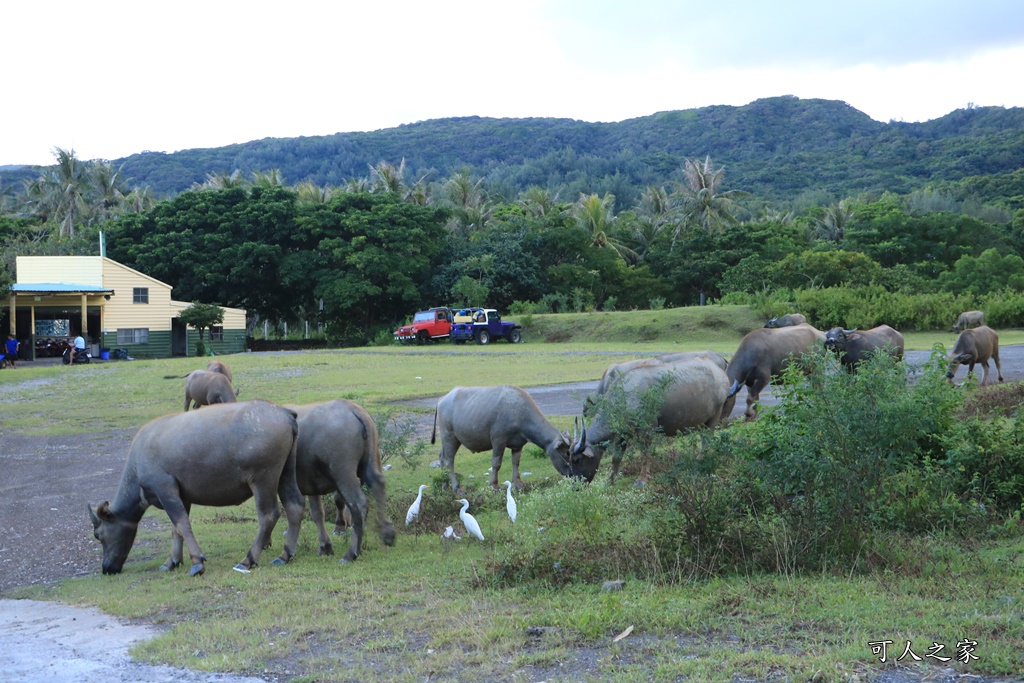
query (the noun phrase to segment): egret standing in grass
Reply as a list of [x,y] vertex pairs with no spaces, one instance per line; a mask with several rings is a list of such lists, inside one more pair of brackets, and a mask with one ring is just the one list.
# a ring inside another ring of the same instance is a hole
[[420,485],[417,497],[409,508],[407,514],[405,522],[406,526],[413,522],[419,515],[423,492],[427,485]]
[[459,515],[467,531],[481,541],[485,540],[477,521],[472,515],[468,513],[469,502],[466,498],[455,501],[462,505]]
[[509,516],[512,522],[515,523],[517,515],[517,505],[512,495],[512,485],[511,481],[505,481],[503,484],[507,486],[506,497],[506,508]]

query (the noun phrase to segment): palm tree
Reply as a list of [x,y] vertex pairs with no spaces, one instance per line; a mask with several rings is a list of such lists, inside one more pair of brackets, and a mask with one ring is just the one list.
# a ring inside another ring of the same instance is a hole
[[555,214],[558,210],[558,193],[552,194],[548,189],[537,186],[533,186],[522,192],[517,203],[523,208],[528,216],[537,218]]
[[147,186],[142,188],[133,188],[125,198],[126,209],[130,212],[135,213],[140,213],[152,209],[156,204],[156,200],[150,187]]
[[815,235],[818,239],[839,243],[843,241],[846,229],[854,216],[854,212],[850,208],[845,199],[826,208],[822,217],[814,221]]
[[26,183],[26,194],[28,201],[34,212],[45,220],[56,220],[59,224],[59,233],[73,238],[76,222],[81,220],[87,213],[89,208],[86,196],[89,185],[88,167],[77,158],[74,151],[54,148],[54,154],[57,164],[48,168],[38,179]]
[[304,204],[325,204],[329,202],[333,194],[333,190],[330,186],[326,185],[322,187],[318,186],[309,180],[301,182],[294,186],[294,190],[296,191],[299,203]]
[[[724,176],[724,167],[715,168],[709,154],[703,162],[686,158],[682,171],[685,179],[685,183],[678,183],[674,198],[682,208],[687,223],[697,225],[708,231],[717,231],[726,225],[738,222],[735,214],[739,208],[734,200],[749,194],[736,190],[722,191]],[[674,242],[684,224],[680,223],[673,237]]]
[[93,218],[98,221],[106,220],[122,212],[126,207],[127,203],[126,194],[120,168],[115,170],[109,162],[96,162],[90,169],[92,192],[96,194],[93,204]]
[[244,187],[249,183],[242,174],[240,170],[236,169],[230,175],[224,172],[212,173],[207,173],[205,182],[201,184],[197,183],[193,184],[193,189],[226,189],[233,188]]
[[587,195],[581,193],[580,197],[570,209],[571,216],[577,225],[591,234],[591,245],[598,247],[608,247],[613,249],[626,260],[636,261],[639,257],[635,252],[613,237],[612,232],[616,222],[616,217],[614,213],[615,195],[606,193],[602,199],[595,194]]
[[252,186],[266,189],[273,187],[281,187],[285,186],[284,176],[279,169],[272,169],[266,172],[256,171],[252,172]]
[[482,187],[483,178],[473,181],[468,172],[463,171],[456,174],[442,183],[440,195],[437,204],[451,208],[452,214],[448,224],[449,229],[454,233],[466,236],[487,226],[493,218],[493,207]]
[[404,180],[405,170],[405,159],[403,158],[398,166],[385,161],[380,161],[376,167],[370,165],[370,191],[374,193],[387,193],[394,194],[404,199],[407,188]]

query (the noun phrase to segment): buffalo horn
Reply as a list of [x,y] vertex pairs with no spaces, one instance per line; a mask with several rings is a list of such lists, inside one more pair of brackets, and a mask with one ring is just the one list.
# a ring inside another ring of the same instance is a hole
[[727,397],[731,397],[737,394],[741,390],[741,385],[739,379],[735,379],[728,393]]

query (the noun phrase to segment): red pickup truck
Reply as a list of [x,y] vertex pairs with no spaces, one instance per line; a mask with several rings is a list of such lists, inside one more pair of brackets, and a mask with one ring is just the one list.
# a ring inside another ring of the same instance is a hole
[[425,311],[421,311],[416,313],[411,324],[403,326],[394,332],[395,340],[401,342],[415,342],[420,345],[432,340],[449,339],[453,320],[453,312],[448,307],[436,307]]

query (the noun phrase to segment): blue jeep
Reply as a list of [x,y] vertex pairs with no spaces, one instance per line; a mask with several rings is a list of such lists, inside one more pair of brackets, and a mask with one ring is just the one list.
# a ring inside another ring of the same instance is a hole
[[451,342],[459,344],[473,340],[482,345],[488,344],[493,340],[504,338],[511,343],[519,343],[521,339],[521,326],[512,322],[502,321],[499,313],[495,309],[472,308],[457,310],[455,314],[450,336]]

